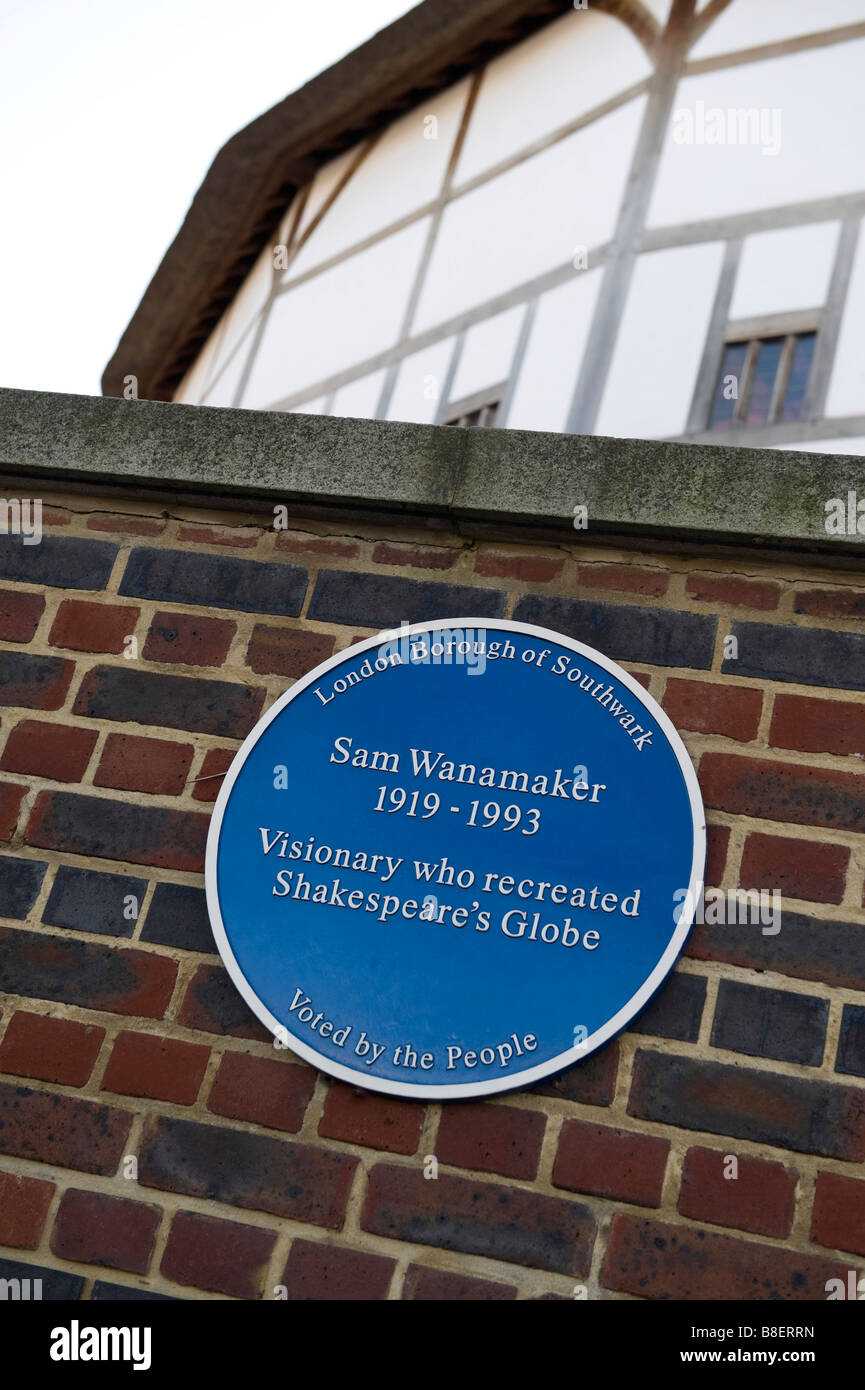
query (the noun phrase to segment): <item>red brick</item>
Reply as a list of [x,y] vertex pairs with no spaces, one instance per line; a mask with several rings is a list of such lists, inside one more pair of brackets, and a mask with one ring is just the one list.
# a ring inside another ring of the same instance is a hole
[[844,895],[844,882],[850,855],[849,848],[760,833],[752,833],[747,838],[743,854],[738,885],[748,888],[777,890],[785,896],[815,902],[840,903]]
[[408,1155],[416,1152],[426,1111],[424,1104],[361,1090],[331,1081],[318,1131],[321,1136],[386,1151]]
[[794,596],[794,612],[826,618],[859,619],[865,617],[865,590],[852,588],[830,589],[816,589],[798,590]]
[[93,530],[137,536],[158,536],[165,530],[166,523],[165,519],[131,514],[98,513],[87,518],[86,527]]
[[197,800],[214,803],[221,789],[223,778],[235,756],[235,751],[228,749],[210,749],[206,753],[199,772],[193,782],[192,797]]
[[190,1105],[194,1103],[200,1089],[210,1055],[210,1048],[183,1041],[122,1030],[117,1036],[102,1082],[103,1089],[117,1093]]
[[377,1164],[370,1174],[360,1227],[377,1235],[575,1276],[588,1274],[596,1232],[595,1216],[588,1208],[574,1201],[487,1181],[478,1181],[442,1173],[434,1180],[427,1180],[418,1166],[409,1167]]
[[743,742],[751,741],[756,737],[761,715],[763,695],[759,689],[709,683],[672,677],[668,679],[663,701],[663,707],[677,728],[693,732],[722,735]]
[[284,531],[278,533],[275,544],[277,549],[296,554],[311,553],[347,558],[356,558],[361,547],[355,542],[329,536],[319,536],[294,532]]
[[120,654],[124,652],[124,639],[133,633],[140,613],[139,608],[73,599],[67,599],[62,602],[52,624],[49,641],[56,647],[73,649],[78,651]]
[[658,568],[613,564],[591,564],[580,564],[578,571],[578,582],[583,588],[617,590],[655,597],[663,596],[667,591],[669,580],[669,572]]
[[396,1261],[387,1257],[297,1238],[293,1241],[282,1278],[288,1301],[377,1301],[386,1300]]
[[11,730],[0,763],[4,770],[47,778],[58,781],[77,782],[83,777],[98,737],[98,730],[34,720],[23,720]]
[[440,1161],[459,1167],[497,1173],[507,1177],[530,1180],[536,1177],[547,1117],[541,1113],[512,1107],[474,1103],[468,1103],[442,1109],[435,1151]]
[[45,598],[41,595],[0,588],[0,640],[15,643],[28,643],[34,635],[45,606]]
[[552,581],[564,567],[564,558],[549,558],[536,555],[529,552],[519,555],[507,555],[486,551],[481,551],[476,554],[475,571],[478,575],[536,583]]
[[402,1296],[402,1300],[427,1301],[507,1301],[516,1299],[517,1291],[516,1287],[487,1280],[413,1264],[407,1270]]
[[106,1176],[114,1175],[124,1152],[132,1121],[131,1113],[91,1101],[54,1093],[43,1093],[24,1086],[0,1083],[0,1152],[44,1163],[54,1167],[70,1168]]
[[228,620],[160,611],[155,614],[144,645],[143,656],[148,661],[204,666],[222,666],[236,630],[236,624]]
[[865,704],[779,693],[775,698],[769,741],[771,746],[807,752],[865,755]]
[[35,1249],[39,1243],[42,1229],[55,1188],[54,1183],[0,1171],[0,1245],[24,1249]]
[[705,874],[705,886],[719,886],[723,878],[725,869],[730,837],[730,827],[707,824],[706,830],[707,836],[707,852]]
[[83,1086],[90,1077],[105,1035],[104,1028],[68,1020],[18,1010],[12,1017],[0,1047],[0,1072],[73,1086]]
[[206,1106],[213,1113],[287,1132],[295,1133],[301,1128],[306,1109],[313,1092],[317,1075],[314,1070],[281,1060],[260,1058],[237,1052],[228,1052],[223,1057]]
[[17,827],[22,802],[28,788],[20,784],[4,782],[0,784],[0,842],[7,842],[11,840]]
[[184,789],[194,753],[193,745],[140,736],[112,733],[107,738],[94,780],[96,786],[166,795],[179,795]]
[[398,545],[380,541],[373,549],[373,562],[393,566],[408,566],[425,569],[445,570],[453,566],[460,553],[458,549],[452,547],[424,548],[408,545]]
[[69,510],[50,506],[43,506],[42,519],[44,525],[57,526],[65,526],[70,524],[73,516]]
[[696,572],[688,576],[686,584],[686,593],[699,600],[737,607],[742,607],[767,611],[777,609],[780,597],[780,586],[774,582],[749,579],[734,575]]
[[574,1118],[563,1124],[551,1181],[558,1187],[645,1206],[660,1206],[669,1145],[665,1139],[599,1125]]
[[717,1233],[640,1218],[623,1212],[614,1214],[601,1280],[603,1287],[643,1298],[683,1301],[754,1300],[787,1300],[826,1301],[825,1285],[829,1278],[846,1278],[846,1269],[841,1265],[822,1258]]
[[819,1172],[817,1178],[811,1229],[811,1239],[819,1244],[865,1256],[865,1181],[855,1178],[828,1172]]
[[709,808],[746,816],[862,833],[865,829],[865,800],[862,774],[818,767],[789,764],[773,760],[707,752],[700,761],[699,780],[705,805]]
[[259,527],[228,526],[184,524],[179,527],[178,536],[179,540],[208,545],[219,545],[247,549],[254,548],[265,531]]
[[629,673],[644,689],[648,690],[652,679],[650,674],[627,668],[624,669],[629,669]]
[[176,1283],[241,1299],[261,1298],[264,1278],[277,1236],[276,1232],[235,1222],[187,1212],[180,1212],[175,1215],[161,1264],[162,1275]]
[[154,1204],[73,1188],[63,1194],[52,1233],[50,1245],[53,1253],[64,1259],[124,1270],[132,1273],[145,1274],[149,1266],[162,1209]]
[[256,624],[251,637],[246,656],[246,664],[257,674],[274,674],[291,678],[302,676],[332,655],[335,643],[334,637],[312,632],[272,626],[265,624]]
[[[781,1239],[789,1235],[793,1222],[797,1176],[796,1171],[778,1162],[701,1147],[688,1149],[684,1162],[678,1210],[685,1217]],[[738,1167],[736,1177],[724,1177],[730,1155],[736,1157]]]

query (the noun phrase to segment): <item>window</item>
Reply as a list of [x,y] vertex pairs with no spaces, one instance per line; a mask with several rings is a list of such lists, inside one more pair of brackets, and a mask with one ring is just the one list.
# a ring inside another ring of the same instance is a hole
[[805,407],[817,336],[815,328],[804,331],[746,336],[732,330],[728,332],[712,403],[708,428],[713,432],[739,427],[756,427],[798,421],[805,418]]
[[443,424],[464,428],[492,428],[496,423],[502,401],[502,389],[497,387],[495,391],[479,394],[448,405],[443,420]]

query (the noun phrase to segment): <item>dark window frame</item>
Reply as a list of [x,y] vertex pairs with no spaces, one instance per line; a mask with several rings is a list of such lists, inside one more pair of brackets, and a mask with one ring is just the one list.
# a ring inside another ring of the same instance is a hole
[[[747,430],[767,429],[782,423],[805,423],[814,416],[810,405],[812,380],[820,342],[821,312],[818,308],[730,321],[725,326],[711,392],[708,396],[700,433],[711,435]],[[759,353],[764,344],[778,340],[782,343],[780,359],[776,370],[767,418],[759,424],[748,423],[747,414]],[[724,377],[724,359],[727,348],[734,345],[746,345],[746,352],[739,385],[739,395],[732,417],[723,424],[712,424],[719,389]],[[801,414],[793,421],[782,421],[794,358],[799,341],[808,336],[815,338],[808,382],[804,393]]]
[[503,382],[484,390],[448,403],[443,412],[442,423],[449,426],[464,428],[494,428],[504,400],[507,383]]

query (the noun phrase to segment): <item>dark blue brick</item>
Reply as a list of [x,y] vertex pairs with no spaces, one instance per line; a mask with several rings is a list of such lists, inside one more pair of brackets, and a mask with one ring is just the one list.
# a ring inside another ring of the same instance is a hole
[[846,1004],[843,1010],[836,1065],[836,1071],[850,1075],[865,1077],[865,1006]]
[[713,659],[717,621],[715,617],[636,606],[546,596],[524,595],[517,603],[514,616],[517,620],[538,625],[564,634],[594,647],[613,659],[667,666],[709,670]]
[[[41,1280],[41,1301],[77,1301],[81,1296],[85,1281],[83,1277],[68,1272],[6,1259],[0,1259],[0,1280],[29,1280],[29,1301],[37,1301],[33,1281]],[[7,1291],[7,1300],[14,1297],[11,1291]],[[23,1291],[19,1288],[19,1297]]]
[[190,886],[172,883],[161,882],[156,885],[140,940],[208,954],[217,954],[207,911],[205,890]]
[[47,863],[1,855],[0,860],[0,917],[22,920],[26,917],[37,897],[47,868]]
[[865,1090],[831,1082],[693,1058],[640,1050],[635,1055],[627,1113],[635,1117],[674,1126],[853,1162],[865,1160]]
[[380,575],[324,570],[319,575],[307,615],[314,620],[370,627],[397,627],[402,620],[414,622],[482,617],[501,617],[504,612],[507,595],[502,591]]
[[738,642],[738,657],[725,659],[722,669],[726,674],[853,690],[865,690],[865,635],[814,628],[788,627],[762,623],[733,622],[730,631]]
[[630,1031],[640,1034],[691,1042],[695,1042],[698,1038],[703,1007],[708,983],[704,977],[681,973],[676,973],[671,976],[647,1007],[629,1026]]
[[551,1079],[528,1089],[538,1094],[595,1106],[610,1106],[615,1098],[616,1082],[619,1058],[619,1044],[615,1041],[608,1044],[584,1060],[569,1067]]
[[720,983],[710,1042],[714,1046],[750,1055],[818,1067],[822,1061],[830,1003],[820,997],[797,994],[782,990],[755,986],[737,981],[723,979]]
[[238,739],[245,737],[256,721],[263,705],[265,692],[239,683],[102,666],[88,672],[75,699],[74,712],[91,718],[162,726]]
[[109,578],[118,549],[117,545],[103,540],[46,535],[38,545],[23,545],[19,537],[0,535],[0,579],[64,588],[84,590],[102,590]]
[[74,663],[58,657],[39,655],[18,651],[1,651],[0,656],[0,705],[15,706],[46,710],[56,710],[63,704],[74,670]]
[[289,564],[255,561],[227,556],[140,547],[132,552],[119,589],[122,595],[152,600],[296,617],[300,612],[308,581],[306,569]]
[[829,921],[783,910],[783,930],[769,936],[750,924],[696,924],[685,949],[689,956],[703,960],[721,961],[757,970],[767,970],[800,979],[820,981],[829,985],[865,992],[865,926],[853,922]]
[[124,916],[128,906],[125,899],[135,897],[139,912],[147,886],[147,880],[63,865],[59,867],[43,915],[43,921],[49,925],[120,937],[132,937],[138,916]]
[[91,1295],[91,1301],[185,1301],[174,1297],[153,1291],[97,1280],[94,1285]]

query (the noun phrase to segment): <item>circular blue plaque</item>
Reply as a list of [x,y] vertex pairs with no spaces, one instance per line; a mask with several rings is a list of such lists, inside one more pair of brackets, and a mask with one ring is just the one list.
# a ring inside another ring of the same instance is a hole
[[633,677],[595,650],[552,631],[511,621],[467,618],[409,625],[359,643],[317,667],[280,697],[247,737],[226,776],[214,810],[207,846],[206,882],[209,913],[219,952],[239,992],[280,1044],[347,1082],[394,1094],[435,1099],[484,1095],[529,1085],[589,1055],[627,1025],[654,995],[673,967],[692,925],[705,860],[705,816],[690,757],[666,715]]

